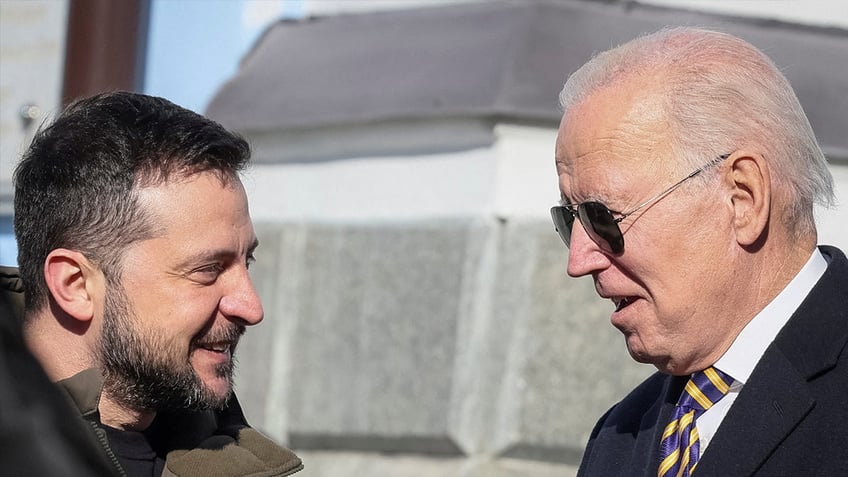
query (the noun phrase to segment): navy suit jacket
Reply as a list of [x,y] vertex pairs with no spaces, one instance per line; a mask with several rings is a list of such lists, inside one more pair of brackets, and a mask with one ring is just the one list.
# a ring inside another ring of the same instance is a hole
[[[829,263],[825,273],[762,356],[701,458],[695,473],[696,477],[777,476],[848,476],[848,259],[839,249],[824,246],[819,248]],[[592,431],[577,477],[656,476],[659,459],[660,435],[670,416],[688,378],[655,373],[603,416]]]

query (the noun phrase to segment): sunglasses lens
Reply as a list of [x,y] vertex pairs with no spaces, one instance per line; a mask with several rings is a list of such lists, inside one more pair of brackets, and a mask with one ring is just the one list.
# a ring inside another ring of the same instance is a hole
[[601,203],[597,202],[588,202],[581,204],[578,210],[580,215],[580,219],[590,237],[601,247],[607,251],[616,254],[621,253],[624,248],[624,242],[622,234],[618,225],[609,209]]
[[565,206],[555,206],[551,208],[551,215],[556,229],[560,237],[567,247],[570,245],[571,233],[574,221],[574,215]]

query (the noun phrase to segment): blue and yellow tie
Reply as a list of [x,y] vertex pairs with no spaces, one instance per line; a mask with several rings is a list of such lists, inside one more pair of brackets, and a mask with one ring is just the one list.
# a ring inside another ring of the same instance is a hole
[[677,405],[671,422],[666,426],[661,439],[661,459],[657,477],[689,477],[696,467],[699,457],[699,435],[694,422],[699,416],[726,395],[733,380],[730,376],[711,367],[703,371],[695,373],[687,383]]

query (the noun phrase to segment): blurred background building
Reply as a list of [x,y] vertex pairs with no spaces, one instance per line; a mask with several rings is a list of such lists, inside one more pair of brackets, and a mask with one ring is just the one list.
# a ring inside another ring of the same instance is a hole
[[0,0],[0,263],[14,264],[11,176],[14,164],[38,125],[71,99],[104,90],[132,89],[162,96],[206,115],[247,136],[254,149],[255,166],[244,179],[261,243],[253,275],[266,307],[266,321],[246,336],[240,351],[237,390],[252,423],[305,457],[304,476],[572,476],[595,419],[654,368],[632,363],[617,332],[607,323],[612,306],[596,298],[590,280],[571,280],[565,274],[566,251],[549,224],[548,208],[558,199],[552,152],[558,123],[557,94],[568,74],[596,52],[666,25],[704,25],[737,34],[765,50],[792,81],[831,164],[841,208],[820,211],[820,242],[848,249],[848,8],[839,0],[770,1],[375,0]]

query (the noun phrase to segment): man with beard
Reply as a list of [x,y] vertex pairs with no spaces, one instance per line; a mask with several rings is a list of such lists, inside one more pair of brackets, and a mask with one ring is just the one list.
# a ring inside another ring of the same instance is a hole
[[250,160],[247,142],[213,122],[160,98],[121,92],[94,96],[68,106],[52,124],[38,132],[15,172],[15,232],[19,247],[19,267],[25,290],[23,333],[25,341],[50,378],[64,389],[111,459],[117,474],[134,476],[289,475],[303,468],[298,458],[248,426],[232,391],[233,355],[244,328],[261,322],[264,312],[247,271],[258,243],[249,214],[246,196],[238,175]]

